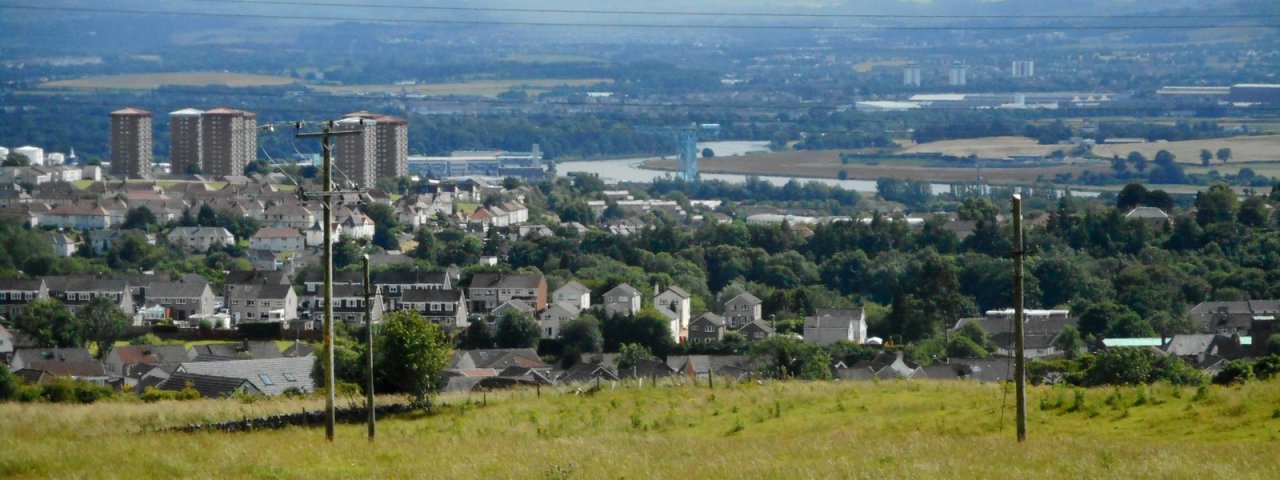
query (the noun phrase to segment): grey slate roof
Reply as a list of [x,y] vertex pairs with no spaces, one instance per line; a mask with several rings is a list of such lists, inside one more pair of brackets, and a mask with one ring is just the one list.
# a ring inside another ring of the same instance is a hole
[[174,372],[168,378],[156,385],[157,389],[169,391],[180,391],[186,388],[188,383],[204,398],[223,398],[231,396],[237,391],[242,389],[252,394],[259,395],[264,394],[246,379],[179,372]]
[[149,285],[147,289],[147,296],[150,298],[196,298],[201,297],[208,286],[208,283],[203,281],[195,282],[189,280],[185,280],[180,282],[154,282]]
[[509,274],[487,273],[478,273],[473,276],[470,284],[470,288],[523,288],[525,289],[536,288],[540,285],[543,277],[537,274]]
[[280,395],[288,388],[296,388],[304,392],[313,391],[315,387],[310,375],[316,361],[314,356],[213,362],[194,362],[181,364],[178,371],[188,373],[245,379],[265,395],[271,396]]
[[463,300],[463,296],[462,292],[458,290],[422,289],[403,290],[401,301],[403,303],[440,302],[459,302]]
[[273,342],[241,342],[239,343],[224,343],[197,345],[192,347],[195,362],[213,361],[234,360],[263,359],[280,358],[282,355],[277,345]]

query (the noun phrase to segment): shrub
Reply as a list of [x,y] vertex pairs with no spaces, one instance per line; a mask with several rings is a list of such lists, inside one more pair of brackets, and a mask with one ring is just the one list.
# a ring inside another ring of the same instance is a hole
[[70,403],[75,397],[76,384],[71,380],[64,378],[59,378],[50,383],[41,386],[40,396],[46,401],[54,403]]
[[1244,383],[1254,378],[1253,365],[1245,360],[1233,360],[1214,376],[1213,383],[1221,385],[1232,385]]
[[1083,375],[1082,384],[1086,386],[1148,384],[1163,380],[1175,385],[1202,385],[1205,381],[1205,375],[1177,358],[1166,356],[1150,350],[1142,349],[1116,349],[1103,352],[1091,359],[1084,362],[1088,364]]
[[1280,371],[1280,355],[1276,354],[1271,354],[1257,358],[1253,366],[1253,372],[1256,377],[1261,380],[1267,380],[1277,375]]
[[0,401],[8,401],[15,398],[20,385],[17,379],[9,370],[6,366],[0,364]]

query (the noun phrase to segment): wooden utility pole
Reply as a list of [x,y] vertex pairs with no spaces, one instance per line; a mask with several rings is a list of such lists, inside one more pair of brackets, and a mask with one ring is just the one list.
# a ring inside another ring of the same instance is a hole
[[[334,334],[332,277],[333,275],[332,200],[334,196],[352,192],[334,191],[332,179],[332,137],[340,135],[364,134],[363,130],[333,132],[334,122],[328,122],[319,133],[296,133],[297,138],[321,137],[322,141],[323,164],[322,169],[322,192],[318,194],[303,194],[304,197],[320,197],[323,208],[323,261],[325,265],[323,294],[324,298],[324,345],[325,351],[324,366],[326,374],[326,408],[325,413],[326,437],[331,443],[334,438],[336,418],[335,403],[336,384],[335,380],[333,338]],[[295,124],[295,129],[301,129],[302,122]]]
[[372,317],[374,296],[371,280],[369,255],[362,255],[364,288],[366,339],[367,375],[366,395],[368,439],[374,441],[376,430],[375,424],[374,381],[373,332]]
[[1017,441],[1022,442],[1026,440],[1026,379],[1024,349],[1024,304],[1023,297],[1024,277],[1023,266],[1025,253],[1023,242],[1022,215],[1022,200],[1020,194],[1012,194],[1012,210],[1014,234],[1013,256],[1014,264],[1014,326],[1015,348],[1016,415]]

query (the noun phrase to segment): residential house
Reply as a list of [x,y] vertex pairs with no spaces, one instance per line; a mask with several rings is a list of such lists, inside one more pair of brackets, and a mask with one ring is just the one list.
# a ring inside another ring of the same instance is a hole
[[134,296],[127,280],[104,278],[92,276],[49,276],[44,279],[48,289],[49,296],[59,300],[70,309],[77,312],[94,298],[100,296],[108,296],[118,305],[126,316],[132,317],[135,312]]
[[167,237],[170,244],[183,246],[197,252],[203,252],[215,245],[236,245],[236,238],[227,229],[220,227],[177,227],[170,231]]
[[15,350],[14,334],[0,324],[0,363],[8,364]]
[[1125,216],[1125,219],[1138,220],[1148,224],[1155,230],[1160,231],[1172,224],[1172,218],[1160,208],[1143,206],[1145,207],[1137,207],[1129,211]]
[[737,378],[745,377],[750,370],[750,360],[747,356],[731,355],[669,355],[666,360],[666,364],[679,375],[692,379],[705,379],[712,374]]
[[536,311],[530,304],[523,300],[519,299],[513,299],[503,303],[489,312],[490,316],[493,321],[500,319],[505,315],[509,313],[513,313],[521,315],[528,315],[532,316]]
[[353,210],[348,208],[340,208],[335,211],[334,216],[335,222],[340,225],[339,235],[343,238],[360,239],[372,239],[375,229],[374,222],[367,216],[357,210]]
[[222,293],[223,297],[230,297],[238,290],[251,285],[267,284],[280,285],[290,285],[290,279],[284,272],[280,271],[254,270],[245,270],[243,271],[232,271],[227,274],[224,279],[224,289]]
[[[366,303],[363,285],[334,285],[333,290],[333,314],[335,319],[343,321],[350,325],[360,325],[365,323],[366,317]],[[381,295],[375,291],[370,303],[371,307],[372,323],[381,323],[384,309]],[[322,296],[314,298],[310,312],[311,318],[322,318],[324,314],[324,300]]]
[[665,316],[670,322],[673,339],[678,342],[682,342],[689,337],[689,327],[691,312],[691,295],[681,288],[674,286],[669,286],[666,290],[656,295],[654,299],[654,304],[657,310]]
[[423,317],[432,322],[440,325],[447,330],[465,329],[469,325],[467,304],[461,290],[421,289],[412,289],[402,292],[399,305],[402,308],[418,311]]
[[156,235],[136,229],[108,229],[106,230],[92,230],[87,233],[89,244],[92,251],[96,255],[100,255],[104,254],[118,241],[126,238],[130,236],[137,236],[143,239],[149,245],[156,245]]
[[111,375],[135,379],[139,378],[153,368],[158,367],[171,371],[182,363],[191,361],[195,355],[182,345],[121,345],[113,347],[103,360],[107,373]]
[[395,308],[396,303],[401,299],[405,292],[412,290],[448,290],[453,289],[452,280],[446,272],[419,272],[416,267],[412,270],[390,270],[379,272],[373,275],[373,283],[388,301],[388,304]]
[[195,315],[210,315],[214,313],[216,297],[208,283],[199,277],[190,277],[175,281],[151,283],[147,288],[146,301],[149,305],[154,305],[165,309],[168,318],[173,320],[184,321]]
[[814,316],[806,317],[803,329],[803,337],[805,342],[814,343],[825,346],[841,341],[852,342],[858,344],[864,343],[867,338],[866,323],[864,311],[860,308],[852,309],[817,309]]
[[97,202],[83,201],[79,202],[62,204],[55,207],[44,215],[40,222],[41,225],[79,230],[95,230],[108,228],[116,224],[107,209]]
[[75,238],[61,231],[48,232],[43,235],[44,241],[52,246],[55,254],[60,257],[64,258],[69,257],[74,255],[78,249],[79,243]]
[[275,252],[301,252],[306,248],[305,236],[296,229],[288,228],[281,228],[265,227],[258,230],[250,239],[250,247],[256,249],[263,249]]
[[590,290],[576,281],[570,281],[553,292],[552,297],[552,304],[566,303],[572,305],[579,310],[584,310],[590,307]]
[[191,348],[192,362],[212,362],[232,360],[263,359],[281,358],[283,354],[275,343],[270,341],[244,341],[233,343],[217,343],[196,345]]
[[295,390],[301,393],[307,393],[316,390],[311,375],[316,360],[316,356],[302,356],[244,360],[205,362],[190,362],[181,364],[175,372],[246,380],[267,396],[283,395],[287,390]]
[[726,323],[723,317],[714,313],[708,312],[690,322],[687,337],[687,341],[691,343],[700,343],[716,341],[722,341],[725,333]]
[[551,306],[539,313],[538,318],[542,338],[559,338],[561,327],[566,323],[577,318],[581,314],[581,310],[574,304],[566,302],[554,303]]
[[603,296],[602,307],[608,312],[613,315],[633,315],[640,311],[641,306],[642,296],[639,290],[625,283],[621,283],[608,291]]
[[263,223],[272,227],[284,229],[303,230],[311,227],[316,224],[318,217],[314,212],[299,203],[288,203],[276,205],[266,209],[263,214]]
[[183,372],[175,372],[168,375],[154,387],[160,390],[171,391],[182,391],[188,388],[195,390],[202,398],[227,398],[237,394],[255,396],[264,396],[265,394],[258,389],[247,379],[195,374]]
[[1250,336],[1255,317],[1262,319],[1268,318],[1275,319],[1280,313],[1280,300],[1250,300],[1242,301],[1203,302],[1190,309],[1190,314],[1193,322],[1204,327],[1206,331],[1211,333],[1236,334],[1243,336]]
[[622,379],[614,371],[603,365],[579,362],[567,369],[560,372],[555,377],[556,384],[568,385],[601,381],[618,381]]
[[541,310],[546,307],[547,299],[547,284],[545,278],[542,274],[520,274],[478,273],[473,276],[468,289],[468,297],[471,303],[470,310],[474,312],[488,312],[505,302],[518,299],[526,301],[536,310]]
[[49,298],[49,293],[45,281],[39,278],[29,279],[0,279],[0,314],[6,318],[11,319],[23,313],[29,303],[35,300]]
[[770,325],[762,320],[756,319],[737,330],[741,335],[749,341],[755,341],[762,340],[771,336],[775,333],[774,328]]
[[233,323],[251,323],[274,322],[288,323],[298,319],[298,298],[291,285],[261,284],[250,284],[237,287],[228,297],[226,302]]
[[735,330],[740,328],[756,320],[762,320],[762,300],[747,292],[743,292],[729,300],[725,304],[724,315],[728,329]]
[[[1024,357],[1029,358],[1038,358],[1063,353],[1054,343],[1066,326],[1074,326],[1078,324],[1078,320],[1070,315],[1069,310],[1049,310],[1025,309],[1024,314],[1023,330],[1024,334]],[[1014,309],[987,311],[985,317],[961,319],[952,330],[958,331],[969,323],[975,323],[982,327],[996,345],[994,354],[1002,356],[1014,356],[1016,351],[1013,324]]]
[[9,367],[10,371],[17,373],[28,379],[60,377],[67,377],[101,382],[106,380],[106,374],[102,362],[95,360],[86,348],[67,348],[33,349],[19,348],[14,351],[10,360]]

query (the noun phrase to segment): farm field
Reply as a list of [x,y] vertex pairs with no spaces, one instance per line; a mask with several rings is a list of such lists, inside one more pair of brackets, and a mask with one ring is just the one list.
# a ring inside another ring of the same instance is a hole
[[402,93],[422,95],[464,95],[493,96],[514,88],[526,87],[532,90],[545,89],[561,86],[586,86],[611,83],[610,79],[518,79],[514,80],[481,80],[459,83],[424,84],[408,85],[348,85],[342,86],[312,85],[311,89],[324,92],[350,94],[398,94]]
[[961,157],[971,155],[976,155],[981,158],[1003,158],[1013,155],[1034,155],[1045,156],[1056,150],[1069,151],[1071,147],[1062,145],[1039,145],[1035,139],[1017,136],[1003,136],[972,139],[948,140],[918,144],[904,149],[899,153],[939,153],[945,155]]
[[[973,167],[939,167],[923,165],[919,162],[887,160],[877,165],[858,163],[840,164],[840,151],[828,150],[824,151],[799,151],[751,154],[738,156],[705,158],[699,160],[699,171],[705,173],[790,176],[818,178],[838,178],[840,171],[845,171],[849,179],[862,179],[873,180],[884,177],[942,182],[957,182],[974,181],[977,173]],[[1085,170],[1107,170],[1108,166],[1098,162],[1082,162],[1078,164],[1055,165],[1038,168],[1000,168],[995,163],[984,163],[982,167],[982,177],[989,181],[1010,183],[1033,182],[1039,177],[1050,179],[1060,173],[1069,173],[1076,177]],[[646,168],[665,170],[676,170],[676,160],[650,160],[643,163]]]
[[1151,160],[1159,150],[1166,150],[1175,155],[1179,163],[1200,165],[1200,150],[1205,149],[1215,152],[1221,148],[1231,148],[1233,158],[1224,166],[1215,158],[1212,162],[1215,167],[1230,167],[1232,163],[1280,161],[1280,135],[1265,135],[1263,136],[1246,136],[1217,139],[1155,143],[1102,145],[1095,146],[1092,151],[1097,155],[1109,157],[1116,154],[1125,157],[1129,152],[1138,151]]
[[1280,381],[1260,382],[1232,388],[1155,386],[1076,390],[1064,387],[1034,387],[1029,390],[1029,439],[1021,445],[1014,441],[1012,397],[999,384],[926,380],[870,382],[778,382],[657,387],[626,384],[580,395],[565,387],[503,392],[459,394],[441,397],[437,412],[381,419],[376,444],[366,441],[364,425],[339,425],[336,442],[327,444],[320,428],[296,428],[235,434],[154,432],[158,428],[320,408],[319,399],[276,399],[245,403],[235,400],[79,405],[3,404],[0,413],[0,478],[107,478],[204,477],[243,478],[416,478],[429,474],[433,478],[1163,478],[1278,478],[1280,470],[1274,456],[1280,431]]
[[217,72],[171,72],[169,73],[135,74],[101,76],[70,80],[60,80],[41,84],[40,88],[101,89],[138,90],[150,90],[166,85],[200,86],[209,85],[221,85],[231,87],[244,87],[289,85],[299,80],[286,77],[239,73]]

